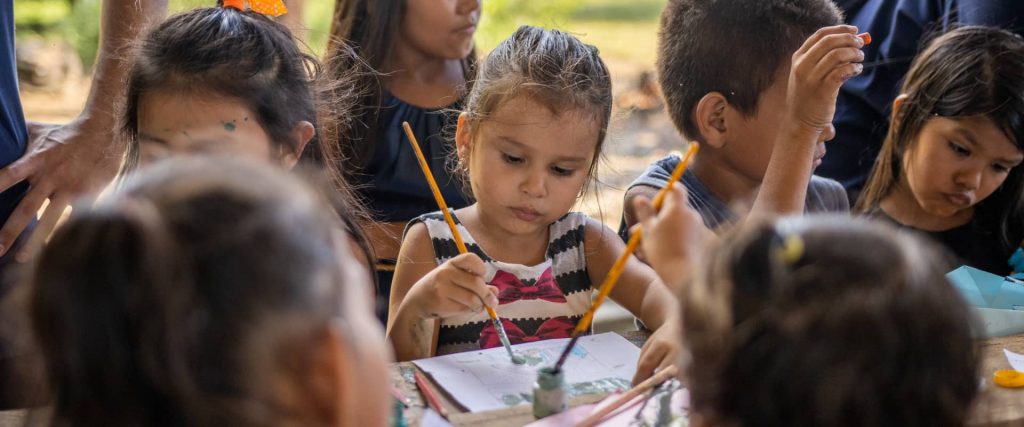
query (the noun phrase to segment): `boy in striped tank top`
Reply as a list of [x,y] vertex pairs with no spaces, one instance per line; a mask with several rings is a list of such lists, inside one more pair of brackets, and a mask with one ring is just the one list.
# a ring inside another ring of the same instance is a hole
[[[524,26],[490,53],[482,65],[457,126],[455,139],[459,163],[476,203],[453,212],[459,231],[470,251],[460,256],[452,235],[439,212],[418,217],[407,227],[399,256],[390,302],[388,332],[399,361],[501,345],[484,309],[484,303],[496,309],[513,343],[567,337],[591,304],[591,291],[601,282],[624,247],[613,231],[583,214],[570,211],[585,190],[595,170],[610,116],[612,98],[609,74],[596,49],[563,32]],[[632,257],[611,296],[655,331],[641,355],[637,378],[649,376],[655,368],[674,362],[680,352],[677,321],[669,318],[676,311],[677,301],[650,268]]]

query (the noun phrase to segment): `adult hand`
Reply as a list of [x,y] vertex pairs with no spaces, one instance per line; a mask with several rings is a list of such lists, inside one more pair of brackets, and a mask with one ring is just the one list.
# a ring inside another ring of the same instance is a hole
[[82,195],[96,192],[112,181],[116,175],[122,159],[123,149],[113,138],[113,129],[96,124],[87,117],[81,116],[66,125],[57,125],[28,122],[28,148],[23,156],[0,171],[0,191],[4,191],[18,183],[27,180],[31,187],[0,230],[0,255],[6,254],[19,236],[35,216],[45,201],[49,202],[28,242],[15,257],[20,262],[26,262],[51,232],[64,211],[73,199]]

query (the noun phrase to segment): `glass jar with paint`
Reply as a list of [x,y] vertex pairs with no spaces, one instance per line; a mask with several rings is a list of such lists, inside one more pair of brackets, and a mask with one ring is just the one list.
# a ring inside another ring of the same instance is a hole
[[537,418],[541,418],[564,411],[567,406],[568,393],[565,387],[564,370],[556,370],[552,367],[546,367],[538,370],[536,383],[534,384],[533,395],[533,415]]

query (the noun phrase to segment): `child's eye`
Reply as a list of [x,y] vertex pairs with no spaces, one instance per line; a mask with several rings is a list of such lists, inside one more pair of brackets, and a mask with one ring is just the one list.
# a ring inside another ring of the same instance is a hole
[[998,164],[993,164],[992,167],[993,170],[998,173],[1008,173],[1012,168],[1004,165]]
[[970,155],[970,151],[966,148],[960,145],[953,142],[948,142],[949,146],[952,151],[957,155],[962,157],[966,157]]
[[502,158],[506,163],[511,164],[519,164],[523,162],[523,160],[521,157],[517,157],[502,153]]
[[554,166],[550,169],[555,173],[555,175],[566,177],[564,176],[571,176],[575,171],[576,170],[564,168],[556,166]]

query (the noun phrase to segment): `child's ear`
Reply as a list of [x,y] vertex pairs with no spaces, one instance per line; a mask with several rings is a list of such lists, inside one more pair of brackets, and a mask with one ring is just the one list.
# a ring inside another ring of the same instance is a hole
[[898,111],[899,111],[903,104],[909,97],[909,95],[905,93],[901,93],[901,94],[897,96],[893,102],[891,119],[894,123],[896,119]]
[[464,162],[468,161],[468,155],[472,148],[471,130],[468,120],[468,113],[463,112],[458,116],[455,140],[457,152],[460,162]]
[[293,128],[291,132],[291,136],[295,142],[295,152],[292,152],[282,145],[281,160],[282,165],[287,169],[291,169],[296,165],[306,146],[312,139],[316,132],[315,127],[309,121],[299,121]]
[[717,148],[724,146],[726,140],[725,135],[727,130],[725,116],[726,109],[728,106],[728,102],[724,95],[718,92],[710,92],[701,98],[693,112],[693,118],[699,132],[702,141],[712,147]]

